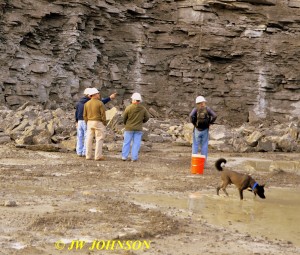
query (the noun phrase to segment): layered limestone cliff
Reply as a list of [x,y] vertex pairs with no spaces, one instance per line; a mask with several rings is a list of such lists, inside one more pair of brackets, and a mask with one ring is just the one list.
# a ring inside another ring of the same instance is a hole
[[91,86],[99,88],[104,97],[117,90],[119,95],[114,104],[122,108],[124,99],[128,99],[133,91],[139,92],[143,95],[144,103],[156,111],[160,117],[173,116],[185,118],[193,106],[196,96],[201,95],[206,96],[210,106],[219,114],[219,123],[237,125],[243,122],[259,119],[289,119],[300,116],[300,1],[296,0],[138,0],[131,1],[97,0],[78,0],[66,1],[44,0],[1,0],[0,5],[0,104],[14,109],[28,101],[33,101],[52,109],[59,107],[72,109],[85,88]]

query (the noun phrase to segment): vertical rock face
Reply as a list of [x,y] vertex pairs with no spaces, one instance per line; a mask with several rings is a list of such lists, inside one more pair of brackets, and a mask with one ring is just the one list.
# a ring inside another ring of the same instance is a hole
[[115,90],[119,92],[118,104],[122,105],[122,101],[135,91],[142,93],[144,102],[163,117],[168,116],[186,117],[193,106],[196,96],[201,94],[206,97],[211,107],[218,113],[220,123],[237,125],[250,119],[263,119],[299,116],[300,108],[300,5],[298,0],[170,0],[151,0],[120,1],[108,0],[38,1],[7,0],[1,2],[0,25],[0,105],[6,105],[13,109],[28,101],[38,102],[46,108],[62,107],[72,109],[86,87],[93,86],[101,89],[101,93],[106,96]]

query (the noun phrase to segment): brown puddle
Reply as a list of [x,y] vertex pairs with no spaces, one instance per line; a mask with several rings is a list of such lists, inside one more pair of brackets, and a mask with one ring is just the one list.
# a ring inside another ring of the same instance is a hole
[[194,219],[200,218],[206,220],[209,224],[228,228],[233,231],[237,230],[241,233],[247,233],[253,236],[263,236],[271,240],[280,240],[288,242],[292,242],[295,246],[300,246],[300,189],[276,188],[269,187],[266,193],[267,198],[263,200],[258,197],[254,198],[254,195],[248,191],[244,191],[244,200],[240,202],[237,189],[232,188],[228,188],[229,197],[225,197],[223,194],[219,196],[212,194],[216,191],[207,191],[188,194],[188,198],[177,197],[169,195],[160,195],[138,194],[134,195],[134,202],[144,207],[151,207],[155,206],[162,209],[173,208],[181,210],[182,214],[192,213]]
[[196,213],[200,213],[210,224],[226,227],[253,235],[258,235],[267,237],[270,239],[276,239],[289,241],[298,246],[300,246],[300,195],[300,189],[283,189],[273,188],[268,190],[265,201],[258,198],[253,199],[252,194],[248,195],[244,201],[240,201],[236,189],[236,196],[228,197],[208,196],[210,195],[192,194],[190,195],[188,205],[190,210]]

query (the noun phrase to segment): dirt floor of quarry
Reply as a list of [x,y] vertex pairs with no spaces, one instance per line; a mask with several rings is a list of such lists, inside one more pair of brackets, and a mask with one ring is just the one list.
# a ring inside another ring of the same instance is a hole
[[[300,172],[291,172],[278,169],[273,171],[250,171],[247,159],[262,161],[267,160],[293,162],[299,165],[299,154],[289,153],[260,153],[246,154],[211,152],[203,175],[190,174],[191,148],[169,144],[154,144],[151,152],[141,152],[139,162],[123,162],[120,158],[120,153],[105,152],[106,161],[87,160],[76,156],[75,152],[68,153],[37,151],[16,148],[12,145],[0,145],[0,176],[1,180],[0,219],[0,254],[22,254],[26,255],[67,254],[136,255],[175,255],[230,254],[300,254],[300,227],[299,208]],[[216,187],[220,182],[220,173],[215,170],[213,162],[220,157],[225,157],[232,169],[250,174],[258,183],[266,183],[265,191],[266,199],[260,199],[248,191],[244,191],[244,200],[240,202],[237,189],[232,185],[227,189],[229,197],[222,194],[216,196]]]

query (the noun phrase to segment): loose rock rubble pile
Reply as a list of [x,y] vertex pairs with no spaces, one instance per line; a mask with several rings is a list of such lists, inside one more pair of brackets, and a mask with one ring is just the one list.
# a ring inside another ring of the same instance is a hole
[[[31,103],[26,103],[16,110],[11,110],[5,107],[0,108],[0,144],[13,143],[19,147],[24,147],[37,150],[54,151],[75,150],[76,136],[76,128],[73,110],[66,112],[59,108],[55,110],[45,110],[39,105],[35,105]],[[300,120],[295,118],[285,123],[261,123],[257,122],[249,123],[245,123],[241,126],[236,128],[216,124],[211,126],[210,133],[210,149],[228,152],[274,152],[278,151],[287,152],[300,152]],[[164,119],[152,117],[144,127],[144,132],[142,150],[146,151],[151,149],[151,143],[174,143],[185,146],[190,146],[192,142],[192,137],[193,125],[185,120],[173,119]],[[121,111],[114,108],[107,111],[107,136],[105,142],[105,149],[112,151],[120,151],[123,139],[122,132],[124,127],[122,121]]]

